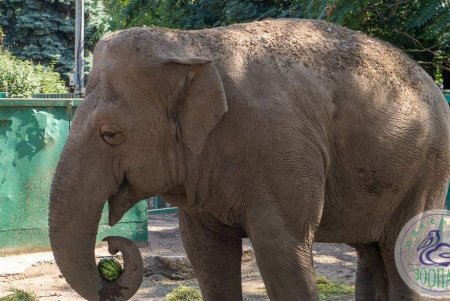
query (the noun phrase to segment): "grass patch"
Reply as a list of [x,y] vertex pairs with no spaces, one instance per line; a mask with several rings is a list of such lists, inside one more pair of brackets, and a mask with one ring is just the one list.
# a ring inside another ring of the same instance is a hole
[[355,294],[354,293],[356,289],[352,286],[335,282],[323,276],[318,276],[317,279],[317,288],[319,295],[321,298],[334,296]]
[[[321,300],[330,300],[329,297],[336,297],[350,295],[355,293],[355,289],[354,286],[344,284],[336,282],[323,276],[318,276],[316,281],[318,293]],[[182,285],[172,290],[165,298],[165,301],[202,301],[201,293],[198,289]],[[262,295],[267,295],[265,288],[259,288],[258,293]]]
[[[321,300],[330,300],[330,297],[336,297],[350,295],[355,293],[355,289],[354,286],[338,283],[323,276],[317,276],[316,280],[318,293]],[[265,288],[260,288],[257,292],[262,295],[267,295],[267,292]]]
[[34,295],[34,294],[21,290],[15,289],[13,289],[11,294],[7,296],[3,297],[0,298],[0,301],[38,301],[38,300]]
[[176,288],[166,295],[165,300],[168,301],[202,301],[202,297],[200,292],[197,289],[183,285]]

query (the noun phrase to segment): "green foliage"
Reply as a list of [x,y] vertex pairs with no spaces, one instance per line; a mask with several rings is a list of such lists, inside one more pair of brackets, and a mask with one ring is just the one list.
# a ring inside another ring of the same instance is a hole
[[269,1],[257,0],[230,1],[220,0],[104,0],[107,11],[112,16],[111,23],[112,28],[117,29],[145,25],[154,25],[174,28],[193,29],[221,26],[229,24],[257,19],[300,16],[299,5],[291,5],[292,1],[280,0]]
[[39,93],[67,93],[67,89],[65,85],[65,82],[61,79],[61,75],[53,69],[54,65],[50,64],[50,66],[36,65],[34,71],[39,82]]
[[86,24],[85,33],[85,41],[87,49],[92,51],[95,45],[103,36],[106,33],[111,29],[108,22],[109,18],[108,14],[106,13],[104,5],[102,0],[85,0],[85,20]]
[[0,71],[0,91],[7,91],[9,96],[17,97],[18,96],[28,97],[36,93],[65,93],[66,91],[64,83],[61,79],[59,74],[51,69],[51,67],[45,67],[41,65],[34,65],[29,61],[21,60],[15,57],[10,53],[0,49]]
[[[17,56],[24,59],[30,59],[35,62],[47,65],[54,62],[59,72],[63,74],[72,71],[74,56],[74,18],[75,0],[1,0],[0,5],[0,25],[5,33],[4,46]],[[103,3],[99,0],[85,0],[85,9],[86,27],[85,32],[87,49],[91,50],[100,37],[108,30],[108,18],[104,12]]]
[[114,29],[121,29],[135,26],[148,25],[155,25],[164,26],[169,25],[164,23],[166,19],[170,19],[168,14],[162,16],[161,13],[167,13],[166,11],[162,11],[162,7],[165,3],[164,1],[146,0],[103,0],[106,10],[110,16],[110,26]]
[[355,290],[353,286],[342,284],[337,283],[323,276],[318,276],[316,281],[317,285],[317,288],[319,295],[321,298],[333,296],[338,296],[354,294]]
[[387,0],[274,0],[270,1],[260,0],[104,0],[106,8],[111,16],[111,26],[115,29],[127,28],[132,26],[153,25],[185,29],[196,29],[269,18],[302,18],[323,19],[360,31],[387,41],[405,51],[421,64],[430,74],[438,76],[443,69],[450,70],[450,0],[401,0],[397,1]]
[[191,287],[183,286],[183,285],[176,288],[166,295],[165,300],[168,301],[201,301],[203,300],[201,294],[197,289]]
[[38,300],[34,295],[34,294],[21,290],[13,289],[12,291],[13,293],[7,296],[3,297],[0,298],[0,301],[38,301]]

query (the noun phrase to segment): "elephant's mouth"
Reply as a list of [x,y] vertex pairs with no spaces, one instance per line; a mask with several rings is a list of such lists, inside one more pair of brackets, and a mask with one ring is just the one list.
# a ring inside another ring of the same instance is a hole
[[116,194],[113,195],[108,198],[109,210],[109,225],[114,226],[123,216],[129,209],[141,199],[135,191],[131,186],[126,176],[124,178]]

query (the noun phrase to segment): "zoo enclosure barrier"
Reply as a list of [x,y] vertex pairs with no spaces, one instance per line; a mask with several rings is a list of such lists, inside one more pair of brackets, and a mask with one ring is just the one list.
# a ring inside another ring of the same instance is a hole
[[155,196],[155,197],[150,198],[147,200],[149,205],[148,208],[149,206],[148,214],[152,214],[150,215],[157,214],[172,213],[177,212],[177,207],[172,206],[168,203],[164,201],[164,199],[159,196]]
[[[0,98],[0,254],[5,254],[36,251],[50,249],[48,230],[48,204],[50,188],[55,169],[67,137],[74,112],[82,100],[78,98],[30,98],[26,99],[10,98]],[[102,216],[96,241],[101,241],[104,237],[113,235],[126,237],[133,240],[139,244],[147,244],[148,236],[147,217],[147,201],[142,201],[129,210],[117,225],[111,228],[108,224],[108,207],[106,203]]]

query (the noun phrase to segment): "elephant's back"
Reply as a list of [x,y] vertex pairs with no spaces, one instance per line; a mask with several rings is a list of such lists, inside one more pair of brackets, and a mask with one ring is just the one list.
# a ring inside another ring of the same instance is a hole
[[296,67],[300,66],[331,78],[333,73],[345,70],[351,70],[360,75],[365,74],[370,77],[380,69],[389,72],[391,76],[395,74],[402,77],[418,67],[414,62],[401,52],[387,43],[358,32],[322,20],[296,19],[276,19],[237,24],[221,27],[198,30],[177,30],[155,27],[132,28],[116,32],[104,38],[112,43],[137,46],[146,53],[155,57],[178,56],[203,56],[208,57],[218,64],[228,63],[233,68],[233,62],[241,61],[244,68],[254,62],[268,66],[285,62],[285,67]]
[[[399,50],[387,43],[359,32],[348,29],[325,21],[302,19],[276,19],[198,30],[174,30],[156,27],[148,28],[133,28],[114,33],[105,38],[109,44],[121,44],[127,47],[133,46],[150,59],[177,56],[208,57],[219,67],[223,77],[237,83],[245,77],[253,77],[252,68],[257,65],[258,72],[265,69],[269,77],[271,71],[275,70],[282,76],[293,71],[299,74],[313,78],[317,83],[332,92],[353,87],[366,91],[389,89],[390,93],[400,92],[412,101],[418,98],[422,101],[431,101],[432,90],[436,88],[432,80],[420,66]],[[272,81],[275,85],[278,81]]]
[[239,24],[223,27],[189,31],[176,31],[177,36],[181,39],[186,39],[187,45],[183,48],[188,53],[212,57],[219,64],[225,62],[232,66],[238,56],[244,69],[253,63],[263,64],[269,68],[275,64],[279,67],[292,68],[299,68],[303,71],[320,75],[321,80],[342,81],[339,77],[340,72],[349,71],[355,75],[380,80],[380,85],[387,82],[414,87],[422,80],[422,70],[419,65],[398,49],[388,43],[359,32],[348,29],[326,21],[303,19],[276,19]]

